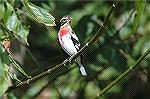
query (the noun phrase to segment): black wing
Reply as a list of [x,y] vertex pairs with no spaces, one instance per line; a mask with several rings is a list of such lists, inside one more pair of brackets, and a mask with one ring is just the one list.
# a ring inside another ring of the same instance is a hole
[[78,52],[80,49],[80,43],[78,39],[78,38],[74,32],[73,30],[71,36],[71,40],[72,40],[74,45]]
[[[78,52],[80,49],[80,44],[79,40],[74,31],[72,31],[71,40],[72,38],[73,43],[77,50]],[[83,65],[83,54],[80,55],[81,62]]]

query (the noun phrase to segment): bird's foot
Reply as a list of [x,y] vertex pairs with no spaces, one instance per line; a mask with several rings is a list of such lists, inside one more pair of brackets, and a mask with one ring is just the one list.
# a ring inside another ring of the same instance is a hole
[[68,59],[66,59],[66,61],[65,59],[63,63],[64,65],[65,67],[66,65],[66,64],[68,61]]

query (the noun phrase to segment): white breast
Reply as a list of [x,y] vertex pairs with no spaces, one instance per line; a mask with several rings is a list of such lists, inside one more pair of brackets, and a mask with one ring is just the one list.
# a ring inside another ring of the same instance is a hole
[[[59,41],[61,46],[66,53],[71,56],[77,53],[77,51],[71,39],[71,35],[69,34],[65,34],[67,35],[62,36],[62,41],[59,36]],[[62,42],[63,41],[65,42]]]

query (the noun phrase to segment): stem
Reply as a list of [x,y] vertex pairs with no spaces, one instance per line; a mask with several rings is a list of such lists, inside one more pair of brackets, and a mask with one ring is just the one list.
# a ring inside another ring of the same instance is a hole
[[18,71],[28,78],[31,78],[31,76],[28,76],[28,75],[21,67],[11,56],[10,54],[9,56],[9,60],[14,66]]
[[105,26],[106,26],[112,13],[116,7],[116,4],[113,4],[113,5],[109,11],[109,12],[105,18],[103,23],[102,24],[100,28],[97,32],[95,36],[89,41],[89,45],[92,45],[100,36],[104,31],[105,30]]
[[[29,54],[36,64],[38,67],[39,65],[37,59],[35,58],[29,49],[27,44],[23,42],[25,42],[24,40],[22,43],[21,38],[18,34],[17,36],[17,33],[13,33],[15,32],[9,30],[5,24],[3,20],[2,19],[0,23],[1,25],[10,36],[11,37],[13,37],[10,39],[15,38],[17,42],[18,42],[23,46],[24,46]],[[11,54],[13,55],[12,52]]]
[[86,43],[86,45],[81,48],[82,49],[78,51],[78,53],[72,56],[71,56],[69,60],[67,59],[61,63],[46,71],[36,76],[25,81],[23,81],[23,82],[13,86],[9,87],[7,91],[5,92],[8,92],[19,87],[24,86],[22,85],[27,85],[41,78],[46,76],[46,75],[50,74],[59,68],[59,67],[64,66],[64,65],[69,63],[73,61],[83,53],[88,47],[94,43],[95,43],[95,42],[99,37],[101,33],[103,33],[104,30],[108,22],[111,15],[115,8],[116,4],[113,4],[113,5],[110,9],[107,15],[104,20],[103,24],[95,35],[90,41]]
[[28,85],[37,80],[41,78],[46,76],[46,75],[50,74],[60,67],[64,65],[65,64],[70,63],[68,61],[64,61],[64,62],[57,65],[51,69],[49,69],[46,71],[34,77],[20,83],[16,85],[12,86],[10,86],[6,92],[8,92],[15,89],[24,85]]
[[140,62],[150,53],[150,49],[146,51],[134,64],[129,67],[131,68],[129,68],[122,74],[118,77],[111,83],[107,86],[99,93],[97,93],[98,97],[102,96],[104,94],[111,88],[115,85],[121,80],[125,77],[127,76],[125,75],[128,75],[132,70],[133,72],[133,69],[137,67]]
[[92,39],[88,42],[87,41],[86,45],[85,45],[80,49],[82,50],[79,50],[77,54],[76,54],[69,58],[71,59],[69,59],[71,63],[72,60],[74,60],[79,56],[90,46],[96,42],[102,33],[104,33],[105,28],[107,24],[112,13],[116,7],[117,4],[114,3],[112,7],[110,9],[107,15],[104,20],[102,25],[101,25],[99,29]]

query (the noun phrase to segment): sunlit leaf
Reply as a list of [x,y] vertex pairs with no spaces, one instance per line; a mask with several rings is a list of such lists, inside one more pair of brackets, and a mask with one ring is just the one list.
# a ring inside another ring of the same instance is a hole
[[28,3],[24,0],[22,0],[22,2],[24,5],[29,14],[31,15],[33,19],[39,23],[43,24],[47,26],[55,26],[55,18],[50,14],[48,10],[42,8],[31,3]]

